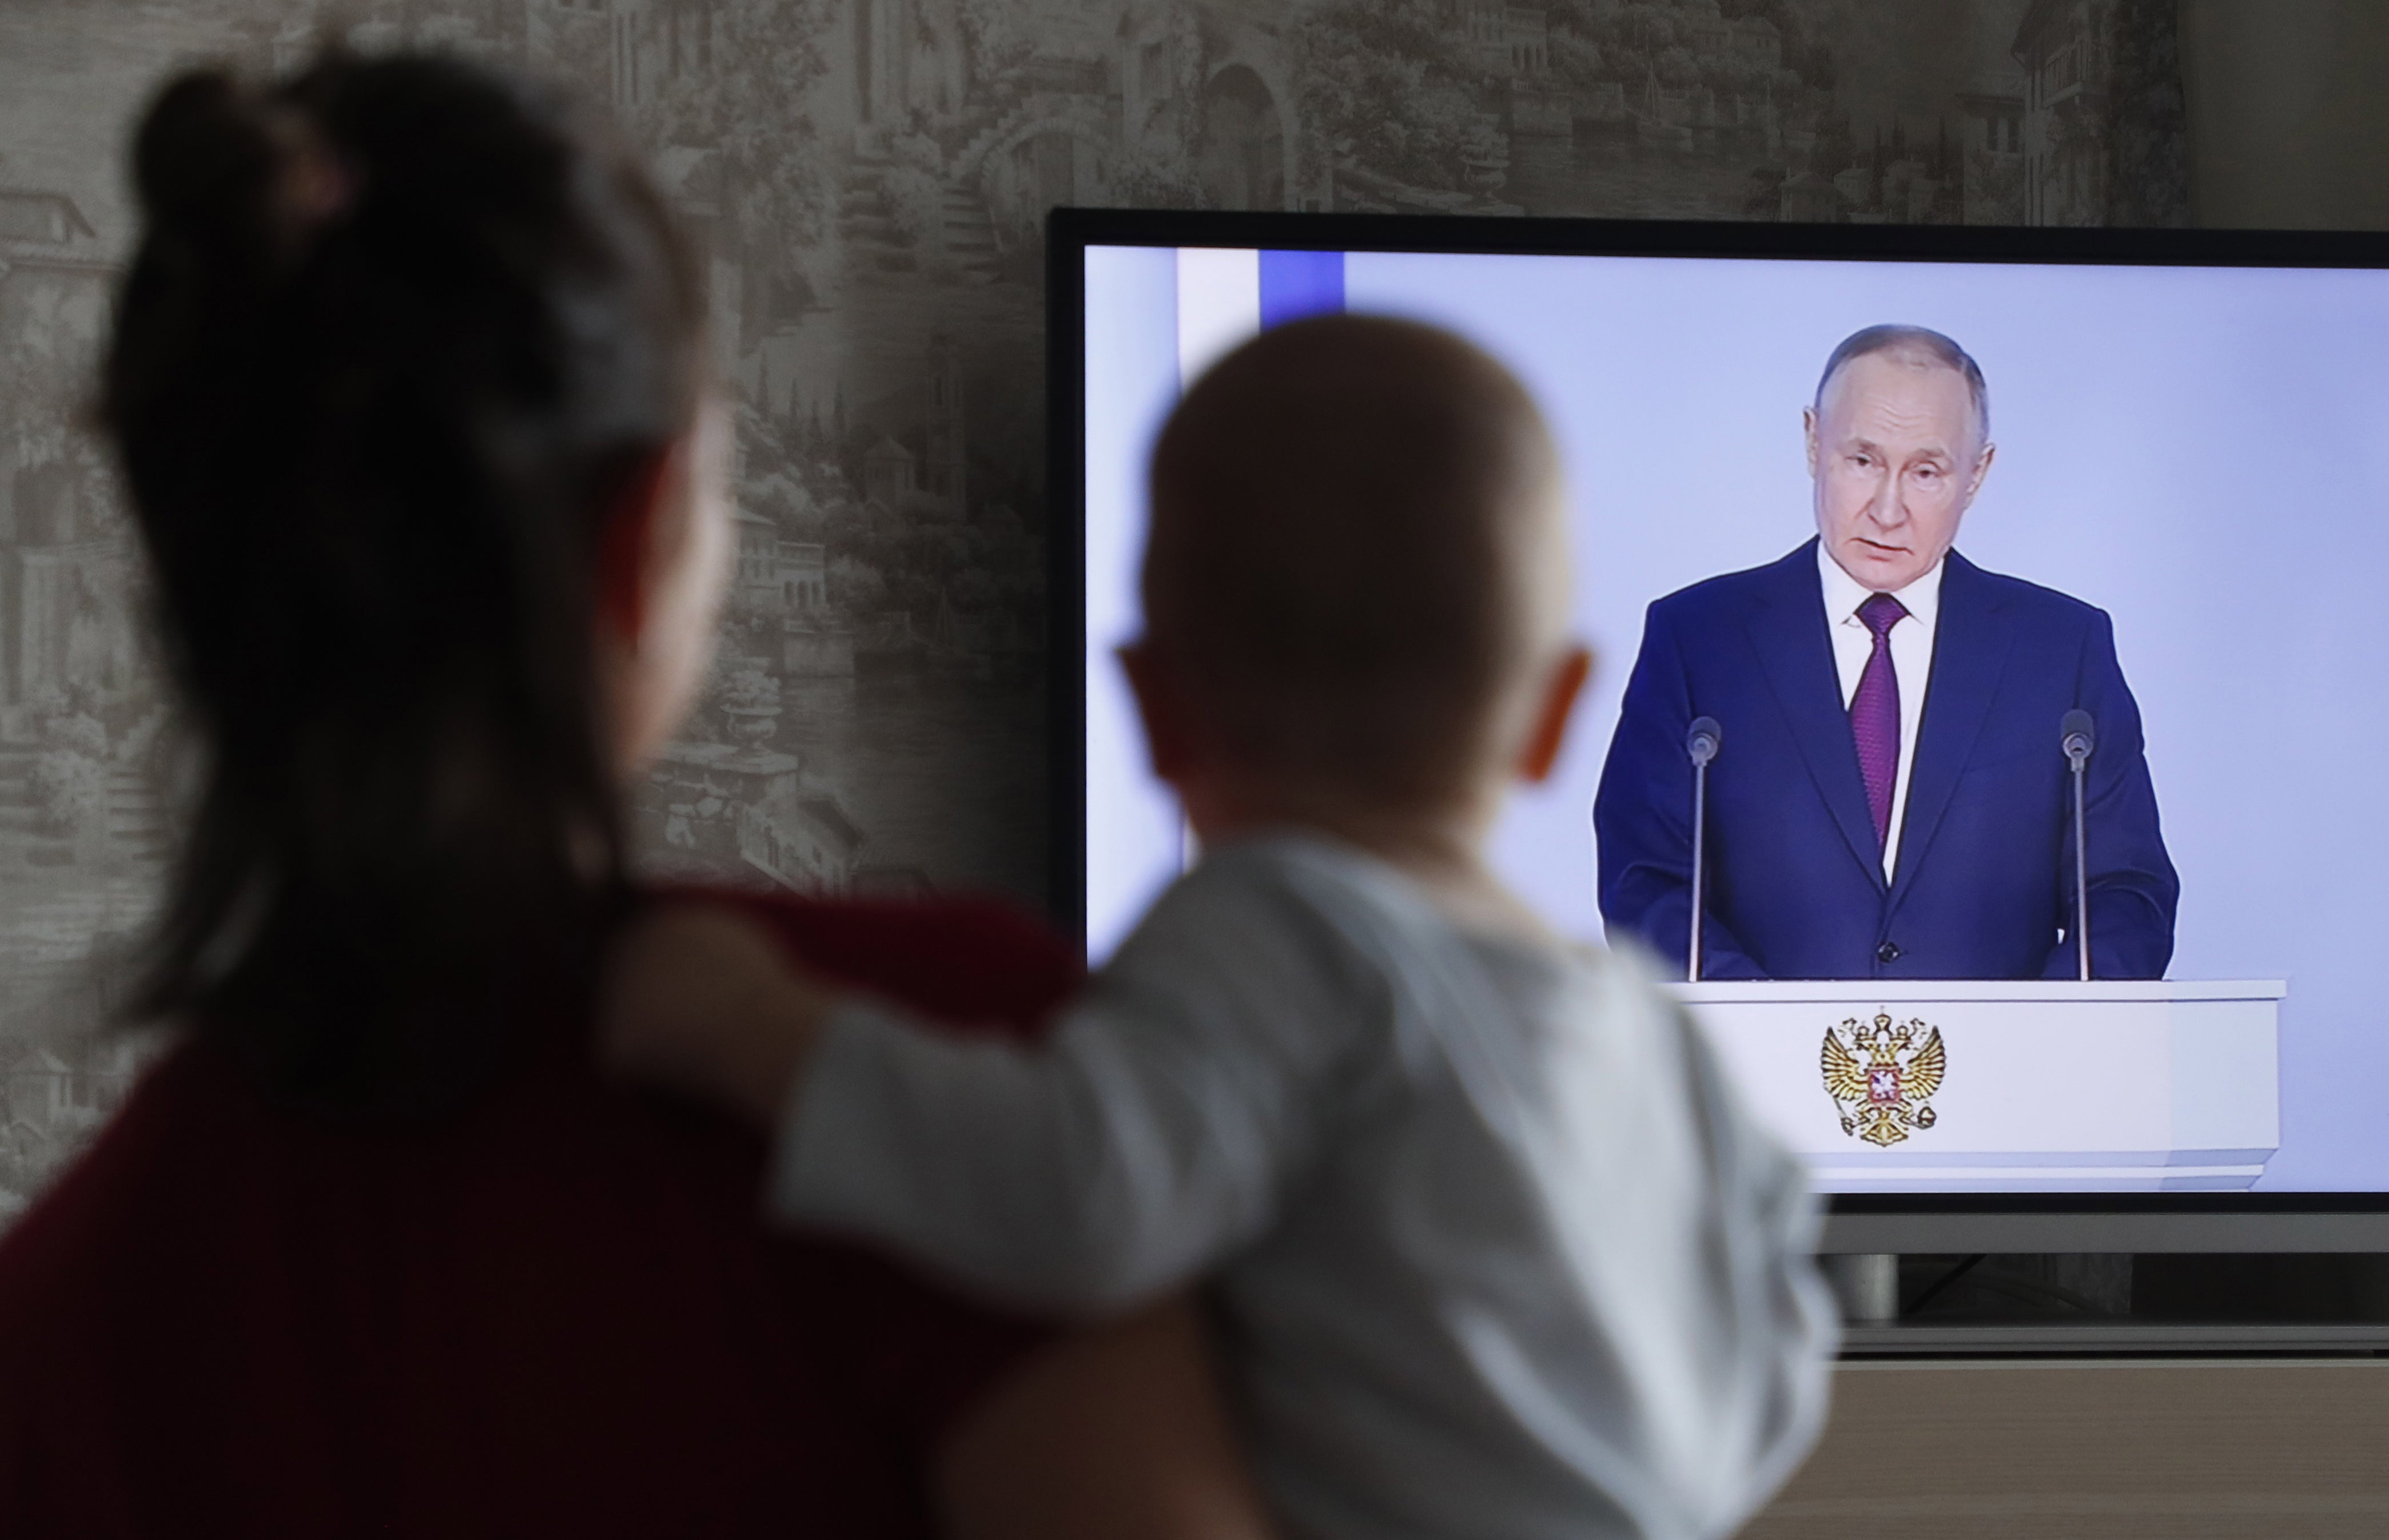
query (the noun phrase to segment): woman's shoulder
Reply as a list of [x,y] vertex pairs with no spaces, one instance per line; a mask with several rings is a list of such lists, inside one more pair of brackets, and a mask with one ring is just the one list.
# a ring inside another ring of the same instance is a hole
[[[155,1059],[97,1138],[0,1236],[0,1529],[33,1513],[38,1503],[73,1487],[83,1477],[108,1477],[114,1457],[104,1429],[141,1370],[137,1331],[145,1294],[184,1287],[209,1249],[232,1244],[231,1235],[205,1219],[205,1195],[224,1190],[227,1174],[242,1161],[242,1084],[208,1046],[184,1042]],[[87,1498],[110,1489],[84,1488]]]
[[[276,1494],[275,1513],[334,1509],[377,1482],[441,1508],[520,1516],[530,1533],[569,1508],[604,1532],[738,1533],[852,1510],[831,1533],[907,1534],[920,1467],[960,1415],[1049,1335],[1043,1327],[977,1309],[877,1255],[830,1241],[766,1233],[756,1214],[761,1141],[721,1118],[610,1084],[577,1056],[546,1057],[460,1113],[405,1123],[343,1123],[267,1097],[219,1046],[192,1041],[158,1060],[92,1148],[0,1240],[0,1531],[13,1532],[63,1464],[162,1501],[179,1471],[221,1476],[228,1526],[299,1534],[233,1499],[243,1490]],[[1068,949],[1026,917],[982,904],[854,905],[736,896],[811,957],[954,1019],[1030,1020],[1068,989]],[[477,1433],[424,1448],[417,1433],[470,1407]]]
[[21,1213],[0,1239],[0,1353],[5,1353],[22,1296],[69,1290],[80,1260],[150,1231],[137,1219],[142,1211],[211,1186],[211,1169],[236,1157],[247,1087],[211,1046],[186,1040],[166,1047],[139,1077],[125,1103],[85,1150]]

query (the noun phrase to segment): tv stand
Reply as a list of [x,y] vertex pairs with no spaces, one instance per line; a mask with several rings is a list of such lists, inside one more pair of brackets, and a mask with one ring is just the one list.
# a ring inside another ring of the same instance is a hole
[[1985,1356],[2141,1357],[2262,1356],[2266,1357],[2389,1356],[2389,1322],[2232,1324],[2145,1320],[2128,1318],[1995,1323],[1923,1320],[1846,1326],[1842,1348],[1844,1358],[1942,1358]]
[[2389,1356],[2389,1256],[2133,1256],[2114,1254],[1897,1255],[1878,1252],[1829,1255],[1821,1259],[1843,1308],[1845,1358],[1992,1357]]

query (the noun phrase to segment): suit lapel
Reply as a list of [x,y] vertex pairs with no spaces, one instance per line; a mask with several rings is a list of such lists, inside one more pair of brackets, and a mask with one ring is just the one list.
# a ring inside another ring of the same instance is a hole
[[1913,759],[1893,896],[1894,909],[1915,881],[1956,785],[1971,759],[1999,684],[2014,638],[1979,570],[1952,551],[1944,573],[1931,673]]
[[1761,666],[1820,793],[1859,863],[1880,890],[1884,885],[1881,856],[1828,635],[1818,568],[1815,540],[1778,563],[1762,605],[1747,620],[1747,630]]

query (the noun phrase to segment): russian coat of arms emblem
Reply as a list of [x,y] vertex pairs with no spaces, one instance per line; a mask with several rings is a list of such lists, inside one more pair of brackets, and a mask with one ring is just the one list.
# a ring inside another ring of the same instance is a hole
[[1870,1024],[1854,1018],[1826,1031],[1821,1051],[1823,1086],[1835,1103],[1844,1133],[1883,1148],[1907,1140],[1911,1131],[1931,1129],[1938,1119],[1929,1102],[1945,1079],[1947,1056],[1939,1030],[1917,1019],[1897,1024],[1887,1012],[1879,1012]]

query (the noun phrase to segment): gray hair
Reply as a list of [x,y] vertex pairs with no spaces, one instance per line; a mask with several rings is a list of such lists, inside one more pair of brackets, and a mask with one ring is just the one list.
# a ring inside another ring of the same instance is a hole
[[1836,375],[1849,363],[1861,357],[1884,353],[1922,353],[1930,360],[1958,372],[1967,385],[1982,441],[1988,443],[1989,423],[1987,382],[1978,365],[1956,341],[1942,333],[1914,325],[1884,324],[1866,327],[1846,338],[1831,353],[1820,379],[1813,405],[1821,413],[1822,398]]

